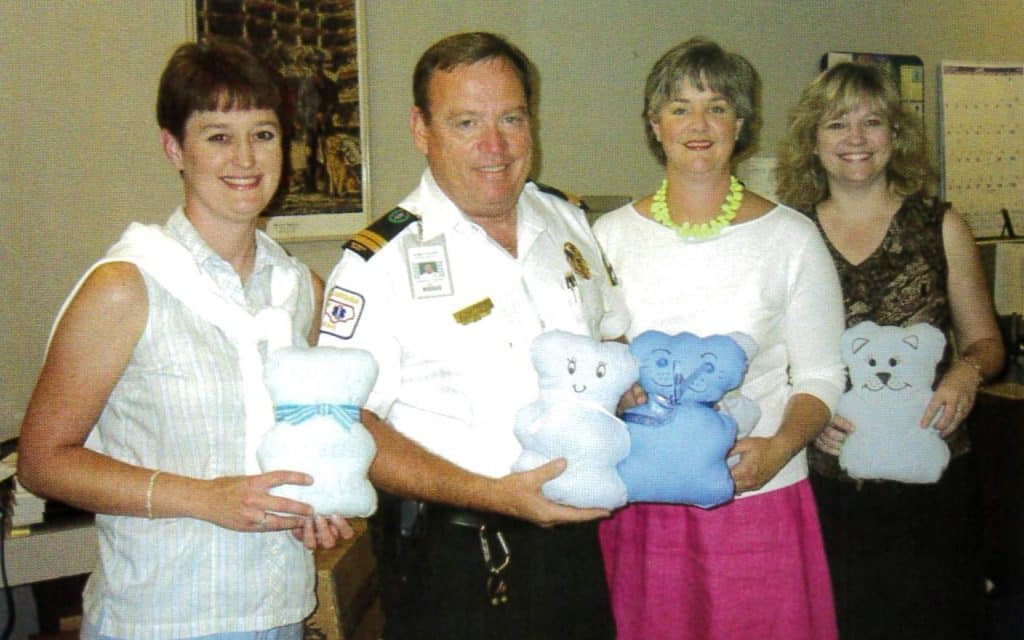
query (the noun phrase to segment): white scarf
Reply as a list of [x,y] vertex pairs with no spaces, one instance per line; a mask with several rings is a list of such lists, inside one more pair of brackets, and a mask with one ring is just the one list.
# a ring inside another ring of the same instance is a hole
[[[264,434],[274,425],[273,404],[263,381],[263,362],[259,349],[260,342],[267,341],[267,355],[279,347],[292,345],[292,319],[297,305],[299,276],[295,269],[274,267],[271,278],[271,304],[253,315],[226,296],[207,273],[200,268],[189,251],[159,226],[132,223],[103,259],[94,264],[78,282],[58,313],[50,339],[68,306],[92,271],[101,265],[111,262],[129,262],[144,271],[187,307],[221,330],[236,348],[242,380],[245,415],[245,470],[248,475],[261,473],[256,457],[256,451]],[[89,436],[88,447],[96,434],[95,429]]]

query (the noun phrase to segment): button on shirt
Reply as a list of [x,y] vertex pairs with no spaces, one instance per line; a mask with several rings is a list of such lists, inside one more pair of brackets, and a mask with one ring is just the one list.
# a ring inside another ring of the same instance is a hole
[[[350,337],[321,331],[320,344],[368,349],[377,359],[381,370],[366,407],[426,448],[467,469],[495,478],[507,474],[521,449],[512,431],[516,411],[537,397],[537,379],[528,354],[533,338],[543,331],[558,329],[599,338],[618,338],[628,326],[628,316],[606,272],[604,261],[581,210],[528,182],[517,204],[517,257],[513,257],[488,236],[480,226],[466,218],[442,192],[427,169],[418,188],[398,206],[420,217],[420,221],[410,224],[368,260],[347,249],[328,280],[327,297],[336,289],[361,301]],[[425,244],[443,243],[446,275],[451,281],[451,296],[417,297],[409,267],[408,249]],[[490,309],[478,318],[457,313],[481,302]],[[576,252],[582,257],[575,268],[570,255]]]

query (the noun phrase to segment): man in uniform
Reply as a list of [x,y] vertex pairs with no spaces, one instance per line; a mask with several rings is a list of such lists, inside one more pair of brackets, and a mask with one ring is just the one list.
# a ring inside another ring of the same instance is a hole
[[414,102],[409,121],[414,141],[428,162],[418,187],[395,209],[349,241],[328,282],[320,344],[367,349],[377,358],[381,371],[362,417],[379,448],[370,476],[383,495],[372,524],[386,618],[385,638],[612,638],[613,631],[596,534],[596,520],[607,512],[559,506],[543,497],[540,486],[563,471],[565,460],[556,460],[529,472],[509,473],[521,450],[512,430],[516,411],[537,396],[537,378],[528,356],[532,339],[545,330],[561,329],[606,340],[621,336],[629,323],[582,211],[556,192],[528,181],[532,157],[529,62],[518,49],[492,33],[466,33],[445,38],[424,52],[414,72]]

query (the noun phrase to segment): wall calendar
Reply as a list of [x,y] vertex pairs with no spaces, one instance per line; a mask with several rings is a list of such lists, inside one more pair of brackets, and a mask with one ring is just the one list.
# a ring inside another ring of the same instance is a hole
[[940,66],[940,107],[939,111],[942,172],[942,196],[964,215],[975,236],[980,238],[1005,237],[1024,229],[1024,64],[985,64],[958,62],[942,62]]

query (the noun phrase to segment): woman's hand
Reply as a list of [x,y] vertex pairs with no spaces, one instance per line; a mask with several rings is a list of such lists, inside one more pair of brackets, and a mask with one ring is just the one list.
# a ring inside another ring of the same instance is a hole
[[842,446],[846,439],[855,429],[854,425],[843,417],[836,415],[814,440],[814,445],[817,449],[834,456],[839,456]]
[[973,407],[981,380],[979,370],[963,360],[957,359],[942,378],[925,410],[920,423],[923,429],[934,425],[944,439],[949,437],[962,423]]
[[[302,529],[314,515],[312,507],[307,504],[286,498],[269,495],[269,489],[286,484],[309,485],[314,481],[307,474],[289,471],[273,471],[251,476],[227,476],[209,480],[196,516],[219,526],[237,531],[258,532]],[[154,490],[154,504],[160,493],[161,476],[157,478]]]
[[740,459],[730,470],[734,482],[736,494],[759,489],[765,485],[788,462],[791,457],[787,447],[782,447],[776,438],[754,437],[747,437],[737,441],[728,456],[740,455]]
[[740,439],[729,453],[729,457],[739,455],[741,460],[731,468],[736,494],[761,488],[770,480],[796,455],[803,450],[820,432],[831,416],[828,407],[817,397],[797,392],[787,403],[779,430],[771,437],[749,437]]
[[939,383],[921,419],[921,427],[935,426],[943,437],[948,437],[963,421],[973,407],[978,389],[983,378],[995,376],[1002,369],[1005,352],[993,309],[991,290],[986,281],[978,247],[971,229],[956,211],[949,209],[943,219],[943,243],[949,268],[947,288],[955,339],[961,357],[953,362]]
[[317,515],[304,521],[303,526],[292,529],[293,536],[303,543],[305,547],[311,550],[318,548],[330,549],[336,545],[339,539],[350,539],[355,535],[355,531],[345,518],[339,515],[333,514],[328,516]]

